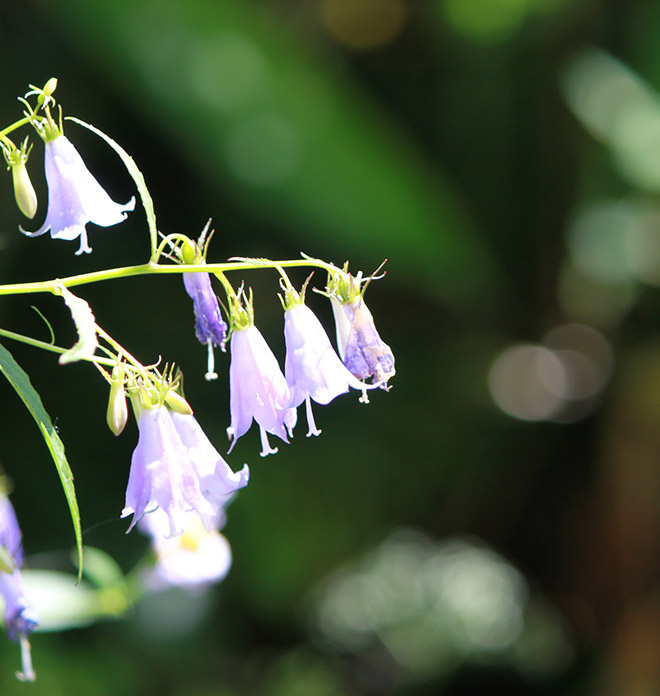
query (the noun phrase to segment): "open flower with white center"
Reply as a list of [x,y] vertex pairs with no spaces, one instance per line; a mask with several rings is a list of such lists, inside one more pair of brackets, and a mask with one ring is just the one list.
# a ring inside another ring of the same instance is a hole
[[251,322],[247,328],[234,328],[230,340],[231,359],[230,370],[230,403],[231,423],[228,433],[233,440],[229,452],[233,448],[237,440],[250,429],[253,419],[259,424],[262,447],[261,456],[277,452],[277,448],[271,448],[268,440],[267,433],[273,434],[287,442],[297,418],[296,408],[290,408],[291,394],[285,378],[274,355],[260,332]]
[[291,405],[297,407],[305,400],[308,425],[308,436],[319,435],[321,431],[316,428],[312,413],[311,400],[323,405],[327,404],[340,394],[348,392],[350,387],[363,391],[371,386],[365,384],[353,376],[335,352],[321,323],[312,311],[303,303],[294,302],[285,312],[285,323],[284,328],[286,347],[285,372],[286,380],[291,391]]
[[5,602],[4,623],[8,636],[21,645],[22,672],[17,674],[20,680],[34,681],[35,677],[31,661],[28,636],[37,626],[39,621],[35,611],[25,593],[23,580],[19,569],[23,562],[23,554],[20,529],[12,505],[5,494],[0,492],[0,594]]
[[134,198],[124,205],[114,202],[90,172],[76,149],[66,137],[60,133],[45,143],[45,172],[48,189],[48,210],[44,224],[33,233],[20,228],[23,233],[32,237],[41,235],[49,231],[53,239],[74,240],[80,237],[80,246],[76,254],[90,253],[92,249],[88,246],[86,224],[90,222],[105,227],[121,223],[135,206]]
[[134,515],[128,532],[144,514],[159,508],[167,515],[170,536],[182,535],[187,512],[195,511],[206,528],[210,527],[211,519],[219,513],[218,501],[248,484],[249,472],[247,465],[239,472],[233,472],[205,435],[193,415],[171,411],[165,406],[145,407],[139,403],[136,407],[138,415],[139,440],[133,455],[126,495],[126,503],[121,516]]
[[229,571],[232,561],[231,549],[227,540],[218,530],[224,525],[224,510],[220,509],[212,518],[210,529],[205,529],[198,515],[191,512],[183,513],[183,534],[173,537],[168,535],[169,523],[167,516],[162,510],[158,509],[144,515],[138,523],[138,529],[152,538],[152,546],[156,561],[153,569],[148,572],[147,583],[155,590],[170,586],[177,586],[187,588],[198,588],[222,581]]

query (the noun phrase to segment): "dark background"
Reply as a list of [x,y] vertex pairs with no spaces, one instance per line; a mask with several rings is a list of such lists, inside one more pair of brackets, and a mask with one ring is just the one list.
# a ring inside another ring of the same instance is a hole
[[[643,694],[660,692],[660,612],[658,604],[660,472],[660,212],[659,5],[649,1],[537,0],[122,0],[0,1],[0,112],[4,126],[21,116],[17,96],[57,75],[63,112],[92,123],[116,139],[134,157],[151,189],[160,230],[197,236],[210,216],[216,229],[209,260],[248,255],[296,259],[301,251],[369,274],[386,258],[387,277],[370,285],[366,299],[398,363],[392,391],[375,393],[365,408],[352,393],[314,411],[323,436],[308,440],[299,424],[293,443],[267,459],[259,458],[256,428],[241,440],[228,460],[235,470],[248,462],[252,481],[229,509],[228,536],[235,559],[227,581],[203,596],[168,593],[150,597],[121,619],[81,629],[33,636],[37,686],[16,684],[17,649],[6,640],[0,651],[0,693],[74,694],[352,696],[359,694]],[[147,542],[118,519],[137,431],[132,422],[117,440],[105,427],[107,388],[89,364],[58,366],[53,355],[3,340],[29,375],[56,423],[76,478],[85,543],[111,553],[128,573],[146,551]],[[218,354],[219,381],[204,382],[206,351],[194,340],[192,306],[177,276],[129,279],[78,288],[104,328],[145,364],[162,358],[181,365],[197,419],[222,452],[228,420],[227,356]],[[140,205],[124,224],[106,229],[88,226],[93,255],[75,257],[76,243],[22,237],[16,227],[36,228],[44,220],[46,195],[38,142],[28,166],[41,200],[36,219],[26,224],[13,203],[9,173],[0,203],[0,267],[3,283],[40,280],[147,261],[149,237]],[[2,465],[10,477],[31,568],[68,556],[73,537],[64,497],[41,436],[7,384],[0,389]],[[55,328],[58,345],[72,345],[76,336],[60,300],[46,295],[7,296],[0,305],[1,327],[50,340],[34,304]],[[119,158],[92,134],[71,123],[65,131],[114,200],[126,202],[134,190]],[[282,318],[273,271],[231,274],[254,288],[257,324],[282,360]],[[322,296],[309,300],[330,331],[332,316]]]

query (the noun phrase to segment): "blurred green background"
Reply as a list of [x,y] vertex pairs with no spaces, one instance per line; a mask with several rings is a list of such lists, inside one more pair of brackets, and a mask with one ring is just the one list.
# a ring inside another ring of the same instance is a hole
[[[387,278],[371,285],[366,296],[380,332],[397,357],[392,391],[375,393],[366,408],[351,393],[314,412],[323,436],[309,441],[299,424],[295,440],[276,455],[260,460],[255,429],[238,443],[228,463],[251,465],[251,482],[230,508],[226,531],[235,560],[226,582],[207,593],[152,595],[122,619],[62,633],[34,635],[37,686],[16,683],[17,648],[4,639],[0,648],[0,694],[78,695],[305,696],[504,694],[660,694],[660,201],[660,4],[575,0],[120,0],[112,2],[0,0],[0,113],[3,125],[21,116],[16,96],[56,75],[63,110],[108,132],[132,154],[150,185],[160,230],[196,236],[210,216],[216,231],[209,258],[217,262],[234,255],[296,258],[301,251],[369,273],[387,259]],[[108,551],[129,572],[148,545],[119,518],[136,431],[132,425],[116,440],[105,427],[106,388],[89,365],[58,366],[54,357],[5,341],[40,392],[64,442],[76,479],[86,544]],[[208,435],[223,450],[228,422],[227,356],[218,355],[221,380],[204,382],[205,350],[194,340],[192,306],[178,277],[126,280],[79,289],[103,327],[142,361],[176,361],[186,374],[186,393]],[[72,537],[67,508],[49,456],[30,418],[8,385],[2,385],[1,464],[15,483],[14,499],[31,567],[66,567]],[[21,236],[8,173],[0,202],[2,283],[51,278],[147,260],[148,237],[141,209],[113,229],[89,228],[92,256],[74,257],[76,245]],[[59,344],[74,343],[71,323],[56,297],[7,297],[0,305],[1,327],[49,340],[48,331],[33,305],[55,326]],[[66,133],[115,200],[125,202],[134,192],[120,160],[95,136],[71,123]],[[257,323],[278,356],[283,359],[282,324],[275,273],[244,274],[255,295]],[[42,204],[31,229],[43,220],[46,196],[38,143],[30,167]],[[322,296],[309,301],[330,330],[332,316]]]

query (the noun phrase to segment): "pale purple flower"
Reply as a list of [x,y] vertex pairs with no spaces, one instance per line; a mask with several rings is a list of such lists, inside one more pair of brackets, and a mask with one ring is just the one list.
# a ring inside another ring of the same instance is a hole
[[233,448],[237,440],[248,431],[254,419],[259,424],[262,446],[261,456],[277,452],[276,448],[271,448],[266,433],[274,434],[286,443],[297,420],[296,408],[290,408],[291,396],[284,376],[274,355],[256,326],[251,325],[243,329],[233,329],[230,340],[231,353],[230,376],[230,402],[231,424],[227,434],[233,439],[229,452]]
[[29,236],[39,236],[49,231],[53,239],[73,240],[80,237],[80,247],[76,254],[91,253],[87,240],[86,224],[90,222],[105,227],[121,223],[126,217],[126,211],[132,211],[135,206],[135,198],[123,205],[114,202],[89,171],[76,149],[63,134],[45,143],[45,172],[48,188],[48,210],[44,224],[36,232],[29,232],[20,228],[23,233]]
[[312,311],[304,304],[297,304],[286,310],[284,328],[286,347],[285,372],[286,380],[291,391],[291,406],[297,407],[305,400],[308,425],[308,436],[319,435],[321,431],[316,428],[312,413],[311,400],[323,405],[327,404],[340,394],[348,392],[350,387],[363,391],[370,387],[354,377],[344,365],[334,350],[321,323]]
[[171,536],[180,535],[183,530],[183,518],[186,511],[195,510],[206,526],[215,511],[203,495],[200,478],[175,426],[169,410],[164,406],[150,408],[140,408],[138,418],[139,439],[133,454],[126,496],[126,504],[121,514],[122,518],[132,514],[133,518],[128,530],[147,512],[160,508],[168,515]]
[[234,472],[217,451],[199,425],[194,416],[171,412],[171,417],[182,444],[186,447],[188,457],[193,464],[200,482],[200,487],[204,496],[213,504],[217,501],[223,501],[234,492],[246,486],[249,480],[249,469],[246,463],[241,471]]
[[194,417],[171,411],[164,406],[152,408],[140,408],[138,417],[139,439],[132,458],[130,475],[126,493],[126,504],[121,516],[134,515],[128,532],[142,516],[158,508],[162,509],[169,521],[170,536],[182,535],[187,511],[196,511],[205,527],[209,527],[211,520],[221,512],[221,500],[247,484],[250,472],[246,464],[240,472],[233,472],[208,439]]
[[198,516],[192,512],[183,513],[183,534],[176,537],[168,536],[169,525],[167,516],[160,508],[145,514],[138,523],[138,529],[150,537],[156,561],[152,571],[147,573],[146,582],[151,588],[156,590],[171,586],[176,586],[190,589],[199,588],[222,581],[229,571],[232,561],[231,549],[227,540],[218,530],[224,525],[224,512],[221,508],[212,519],[210,529],[205,529]]
[[31,661],[28,635],[38,626],[39,620],[32,605],[26,596],[22,577],[19,569],[23,562],[23,554],[20,531],[14,510],[8,498],[0,493],[0,545],[1,549],[0,560],[0,594],[5,602],[4,623],[9,638],[21,644],[22,672],[16,676],[26,681],[33,681],[35,677]]
[[332,307],[336,322],[338,350],[344,364],[355,377],[363,381],[372,378],[374,384],[386,389],[388,380],[395,374],[394,357],[390,347],[382,341],[375,327],[373,317],[362,297],[358,296],[354,301],[343,303],[332,297]]

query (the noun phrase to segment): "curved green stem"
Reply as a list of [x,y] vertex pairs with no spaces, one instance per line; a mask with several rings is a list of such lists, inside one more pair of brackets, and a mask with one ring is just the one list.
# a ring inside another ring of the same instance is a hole
[[19,128],[30,123],[32,119],[32,115],[31,117],[26,116],[0,131],[0,138],[1,138]]
[[217,274],[234,271],[245,270],[254,270],[266,268],[275,269],[279,266],[284,268],[303,267],[318,267],[332,273],[343,273],[343,271],[332,264],[316,259],[305,259],[296,260],[274,261],[266,259],[249,259],[229,263],[186,265],[180,264],[162,265],[149,263],[140,265],[110,269],[82,274],[54,280],[23,283],[0,285],[0,295],[11,295],[47,292],[54,292],[58,286],[72,287],[109,280],[146,275],[164,275],[194,272],[205,272]]

